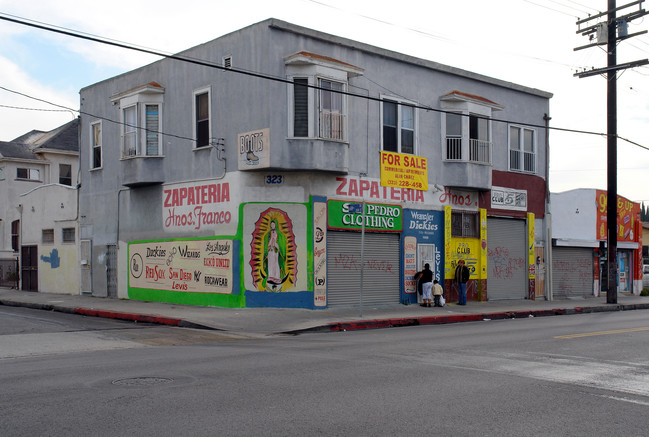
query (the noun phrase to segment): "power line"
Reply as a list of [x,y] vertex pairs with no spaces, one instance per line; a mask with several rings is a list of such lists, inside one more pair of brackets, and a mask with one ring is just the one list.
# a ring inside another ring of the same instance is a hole
[[[84,34],[65,28],[58,28],[49,24],[37,22],[20,17],[0,13],[0,19],[19,24],[90,41],[130,50],[137,51],[161,57],[208,67],[268,80],[293,85],[293,81],[285,78],[243,69],[231,67],[226,68],[224,65],[176,54],[170,54],[157,50],[139,47],[133,45],[88,34]],[[605,133],[548,126],[539,124],[477,116],[494,122],[518,125],[574,133],[601,136],[607,137]],[[129,125],[125,123],[70,108],[20,93],[0,86],[1,89],[18,94],[59,107],[115,123],[146,130],[145,128]],[[383,103],[385,99],[378,97],[368,96],[347,91],[326,89],[315,85],[306,84],[302,86],[378,102]],[[454,112],[418,104],[404,103],[400,102],[399,105],[412,107],[418,109],[440,113],[456,113]],[[164,135],[194,141],[195,139],[162,132],[157,133]],[[629,140],[619,137],[620,139],[649,150],[649,147],[642,146]],[[458,114],[464,116],[469,116],[465,114]]]
[[22,110],[36,111],[51,112],[77,112],[76,110],[68,109],[52,109],[32,108],[20,107],[0,104],[0,108],[4,108]]
[[140,126],[128,124],[129,123],[114,120],[106,117],[100,116],[84,111],[82,111],[51,102],[13,90],[0,86],[0,89],[13,93],[58,107],[63,108],[61,111],[69,111],[74,112],[110,122],[116,124],[131,127],[148,132],[160,134],[161,135],[195,142],[196,139],[149,129]]

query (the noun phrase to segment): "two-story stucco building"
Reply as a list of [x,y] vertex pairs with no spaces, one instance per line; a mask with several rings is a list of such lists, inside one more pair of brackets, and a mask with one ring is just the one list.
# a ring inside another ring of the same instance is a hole
[[72,294],[79,294],[79,271],[77,257],[78,218],[77,191],[79,168],[79,118],[50,131],[32,131],[9,142],[0,142],[0,202],[3,206],[0,210],[0,286],[16,286],[24,290]]
[[151,64],[82,89],[80,222],[82,289],[92,295],[231,307],[256,306],[320,308],[339,305],[357,305],[361,297],[369,305],[417,302],[414,274],[427,261],[445,287],[448,301],[458,298],[452,279],[458,259],[465,259],[471,270],[468,299],[525,299],[544,295],[535,278],[537,255],[546,246],[547,125],[552,94],[275,20],[269,19]]

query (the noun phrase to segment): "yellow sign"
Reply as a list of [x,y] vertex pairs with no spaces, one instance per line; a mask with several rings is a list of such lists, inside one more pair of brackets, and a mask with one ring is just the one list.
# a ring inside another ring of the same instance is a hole
[[409,189],[428,191],[427,161],[424,157],[407,154],[402,154],[382,151],[380,155],[381,186]]

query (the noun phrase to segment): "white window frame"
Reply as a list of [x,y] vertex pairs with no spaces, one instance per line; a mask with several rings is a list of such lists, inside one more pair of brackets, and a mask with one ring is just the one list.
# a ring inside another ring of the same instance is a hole
[[[492,165],[493,161],[493,112],[502,110],[504,107],[496,103],[455,93],[451,93],[441,97],[441,132],[442,155],[444,161],[472,163],[473,164]],[[447,112],[461,114],[462,118],[461,154],[460,158],[450,157],[448,155],[446,127],[447,129],[446,120]],[[472,145],[470,135],[470,116],[488,119],[488,151],[480,150],[480,143]],[[473,147],[473,153],[471,153]]]
[[[493,123],[491,119],[491,110],[478,110],[473,107],[473,111],[463,110],[449,110],[447,111],[461,116],[461,149],[460,158],[449,157],[448,154],[447,142],[448,138],[446,131],[447,127],[447,112],[442,113],[442,127],[441,125],[442,134],[443,156],[445,161],[464,162],[469,162],[488,165],[492,165],[493,145]],[[471,138],[470,129],[470,122],[472,116],[481,119],[487,119],[487,123],[488,137],[487,141],[489,149],[485,159],[476,159],[474,155],[477,154],[480,156],[479,152],[470,152],[473,146],[472,141],[478,139]]]
[[402,137],[401,133],[403,129],[402,122],[403,124],[402,108],[412,108],[413,112],[413,148],[412,155],[418,155],[419,151],[418,142],[418,120],[419,112],[415,106],[417,106],[416,102],[411,101],[389,95],[381,95],[380,115],[380,136],[381,150],[385,150],[384,145],[384,135],[383,131],[384,121],[384,103],[387,102],[393,103],[397,105],[397,153],[411,153],[402,151]]
[[[348,143],[349,124],[348,111],[348,100],[346,94],[341,94],[342,104],[342,118],[343,122],[342,135],[334,137],[321,130],[322,103],[320,85],[322,80],[342,84],[342,93],[347,92],[350,78],[362,75],[364,70],[352,65],[329,58],[309,53],[301,52],[286,57],[285,62],[287,74],[288,115],[287,138],[300,140],[307,139],[315,139],[327,141]],[[308,133],[306,137],[294,135],[295,130],[294,79],[307,79],[307,95]]]
[[[122,139],[121,143],[122,149],[122,158],[145,157],[158,157],[163,155],[162,150],[161,130],[162,110],[162,104],[154,102],[143,101],[122,107],[121,115],[122,129]],[[158,126],[151,128],[147,125],[146,110],[146,106],[157,106],[158,110]],[[147,135],[149,130],[157,132],[157,149],[158,153],[152,154],[148,154],[147,143]],[[126,149],[126,136],[132,134],[135,142],[134,146],[133,153],[129,153]],[[135,111],[135,125],[130,125],[126,120],[125,115],[126,111],[131,109]]]
[[[507,136],[508,154],[508,167],[510,171],[532,174],[536,174],[537,162],[537,141],[538,133],[536,129],[526,126],[512,124],[508,126]],[[511,129],[517,129],[519,133],[518,149],[512,149],[511,144]],[[532,152],[525,152],[525,141],[524,134],[527,131],[532,133]],[[514,167],[513,165],[512,154],[515,150],[519,153],[519,167]],[[532,169],[526,168],[527,162],[531,162]]]
[[[103,168],[103,128],[102,121],[98,120],[90,123],[90,163],[89,161],[90,170],[97,170]],[[95,149],[99,149],[99,156],[100,166],[95,166],[94,156]],[[99,144],[96,143],[97,139],[95,136],[95,126],[99,126]]]
[[[288,137],[295,139],[315,138],[315,131],[313,119],[314,117],[314,113],[313,109],[315,100],[314,85],[315,77],[304,74],[298,74],[294,76],[288,76],[288,80],[291,82],[288,86]],[[294,79],[307,79],[307,130],[308,132],[306,137],[300,136],[298,137],[294,135],[295,129],[295,95],[294,90],[295,84],[293,83]]]
[[[119,104],[121,128],[121,139],[120,143],[121,159],[163,157],[163,143],[162,139],[163,123],[164,88],[147,84],[136,89],[115,95],[111,99],[115,104]],[[147,155],[147,128],[146,113],[145,109],[147,105],[158,105],[158,124],[157,128],[158,154]],[[126,122],[124,115],[126,110],[135,107],[135,123],[134,134],[135,140],[134,153],[132,154],[125,150],[125,141],[126,135],[132,132]]]
[[[193,146],[194,149],[204,149],[210,147],[210,140],[212,137],[212,117],[213,119],[212,103],[211,86],[207,86],[199,89],[195,89],[192,94],[192,129],[194,141]],[[196,99],[199,95],[207,93],[208,105],[208,144],[200,146],[198,146],[197,118],[196,103]]]
[[[343,81],[333,79],[326,77],[319,76],[316,78],[319,89],[317,89],[317,110],[318,138],[325,140],[343,142],[347,140],[347,103],[346,94],[341,94],[347,92],[347,83]],[[334,93],[341,92],[340,96],[341,102],[340,101],[341,107],[339,115],[339,119],[342,126],[340,128],[340,135],[326,134],[327,130],[323,121],[323,116],[325,115],[325,111],[323,107],[322,96],[324,92],[330,92]],[[323,81],[341,85],[341,90],[331,90],[331,91],[323,89],[322,84]]]

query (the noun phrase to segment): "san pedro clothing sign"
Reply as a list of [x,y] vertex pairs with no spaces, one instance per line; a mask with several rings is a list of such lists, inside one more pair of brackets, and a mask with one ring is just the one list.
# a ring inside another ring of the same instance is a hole
[[426,158],[420,156],[381,151],[380,154],[380,165],[381,185],[388,187],[402,188],[428,191],[427,161]]
[[[403,228],[402,214],[402,210],[401,206],[395,205],[383,204],[365,203],[365,230],[369,231],[392,232],[401,232]],[[361,231],[363,220],[362,202],[356,202],[328,200],[328,229],[353,230]]]

